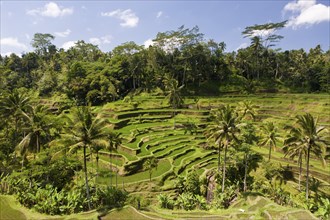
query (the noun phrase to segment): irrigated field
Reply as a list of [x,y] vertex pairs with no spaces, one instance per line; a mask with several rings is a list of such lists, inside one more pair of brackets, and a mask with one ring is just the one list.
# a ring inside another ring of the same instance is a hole
[[[319,118],[319,124],[330,128],[330,104],[328,95],[284,94],[245,95],[226,95],[221,97],[207,98],[193,98],[185,100],[186,108],[173,110],[169,108],[163,98],[158,96],[142,95],[134,98],[134,103],[139,103],[138,107],[134,109],[132,104],[120,101],[108,104],[102,108],[96,108],[94,112],[102,112],[114,125],[116,131],[120,132],[125,139],[123,143],[116,152],[112,153],[112,165],[110,165],[110,152],[104,150],[100,152],[101,156],[101,170],[104,175],[99,178],[99,182],[109,184],[109,167],[116,167],[118,171],[117,183],[124,186],[127,191],[141,191],[150,190],[151,184],[139,184],[143,182],[149,183],[149,172],[142,169],[143,162],[152,155],[159,160],[158,168],[152,172],[152,179],[154,191],[167,190],[173,188],[173,179],[179,175],[185,175],[194,169],[200,174],[217,167],[217,155],[216,150],[206,149],[205,146],[210,145],[203,134],[209,122],[208,117],[211,109],[228,104],[234,106],[243,101],[251,101],[257,113],[257,117],[254,124],[258,126],[267,121],[273,121],[279,129],[280,135],[284,138],[286,133],[284,129],[284,125],[293,125],[296,116],[307,112]],[[311,164],[312,176],[322,181],[322,191],[328,192],[330,187],[329,163],[324,167],[320,161],[312,158]],[[277,143],[278,150],[272,154],[272,160],[280,163],[284,166],[291,168],[294,173],[298,173],[297,162],[286,158],[281,150],[283,143]],[[266,157],[269,149],[256,146],[252,148]],[[190,123],[196,124],[196,129],[189,129],[186,125]]]

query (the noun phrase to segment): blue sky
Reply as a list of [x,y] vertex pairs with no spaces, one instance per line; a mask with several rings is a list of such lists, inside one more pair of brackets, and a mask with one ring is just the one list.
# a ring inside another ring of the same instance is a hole
[[49,33],[55,36],[54,44],[59,48],[67,48],[73,45],[75,41],[80,40],[98,45],[101,50],[106,52],[127,41],[133,41],[140,45],[147,43],[156,37],[157,33],[176,29],[182,25],[188,28],[198,26],[205,39],[213,39],[218,42],[225,41],[228,52],[249,45],[249,39],[243,38],[241,34],[245,27],[250,25],[289,20],[288,25],[277,33],[285,36],[277,46],[283,50],[303,48],[307,50],[320,44],[324,50],[329,50],[330,26],[330,10],[329,1],[307,0],[280,0],[274,1],[268,0],[252,1],[248,0],[240,1],[233,0],[229,1],[220,0],[216,1],[176,1],[172,0],[166,1],[54,1],[17,1],[1,0],[1,30],[0,34],[1,40],[1,55],[8,54],[13,52],[19,54],[33,50],[30,43],[35,33]]

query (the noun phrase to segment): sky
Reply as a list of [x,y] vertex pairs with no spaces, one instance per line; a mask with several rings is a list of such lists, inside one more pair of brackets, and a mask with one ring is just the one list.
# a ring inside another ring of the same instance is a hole
[[298,49],[302,48],[308,50],[319,44],[325,52],[330,46],[330,1],[310,0],[261,0],[257,1],[247,0],[242,0],[184,1],[169,0],[165,1],[133,1],[85,1],[26,1],[0,0],[1,13],[0,32],[0,55],[7,55],[11,53],[21,54],[32,51],[31,41],[35,33],[49,33],[56,37],[53,42],[58,48],[69,49],[76,41],[80,40],[97,45],[102,51],[107,52],[119,45],[132,40],[139,45],[149,45],[159,32],[164,32],[178,29],[182,25],[190,29],[197,25],[205,40],[212,39],[219,43],[223,41],[226,45],[226,51],[230,52],[250,45],[250,40],[243,37],[241,32],[248,26],[273,22],[288,20],[286,27],[276,32],[284,37],[275,47],[284,50]]

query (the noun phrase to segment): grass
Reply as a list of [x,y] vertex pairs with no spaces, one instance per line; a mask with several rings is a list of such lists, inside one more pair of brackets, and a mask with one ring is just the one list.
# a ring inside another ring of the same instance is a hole
[[[127,183],[134,183],[146,181],[149,181],[149,172],[147,171],[143,171],[132,175],[124,176],[118,176],[118,180],[117,178],[118,183],[122,184],[122,183],[126,184]],[[171,165],[170,161],[168,159],[164,159],[159,161],[157,169],[154,169],[152,173],[152,179],[155,179],[161,176],[167,172],[170,171],[172,166]],[[104,177],[99,177],[99,183],[107,184],[109,183],[109,179]]]
[[28,209],[18,204],[18,203],[13,196],[4,195],[0,195],[0,219],[3,220],[37,220],[35,219],[42,220],[49,220],[47,219],[56,220],[83,220],[96,219],[99,214],[99,213],[94,210],[94,211],[87,212],[76,214],[69,215],[65,216],[51,216],[49,215],[41,214],[30,209]]

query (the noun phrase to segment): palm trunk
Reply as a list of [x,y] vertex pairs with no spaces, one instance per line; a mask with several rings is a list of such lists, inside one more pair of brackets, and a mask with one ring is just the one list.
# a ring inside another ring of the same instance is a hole
[[221,144],[219,144],[218,151],[218,171],[220,174],[220,164],[221,160],[220,162],[221,157],[220,159],[221,153]]
[[301,182],[302,168],[302,159],[300,156],[299,161],[299,191],[301,191]]
[[86,146],[83,146],[83,150],[84,162],[84,166],[85,180],[86,190],[88,205],[88,210],[91,210],[90,192],[89,186],[88,183],[87,165],[86,150]]
[[97,183],[99,172],[99,155],[97,150],[96,155],[96,177],[95,182],[96,192],[97,190]]
[[111,147],[110,150],[110,155],[109,153],[110,159],[110,186],[112,186],[112,160],[111,151]]
[[270,143],[269,148],[269,156],[268,161],[272,160],[271,159],[271,147],[272,147]]
[[246,180],[247,178],[247,162],[248,158],[246,153],[244,156],[245,158],[244,173],[244,184],[243,191],[246,192],[247,188]]
[[222,194],[224,191],[225,180],[226,170],[226,163],[227,149],[227,143],[225,146],[224,157],[223,168],[223,172],[222,187]]
[[308,149],[307,156],[307,160],[306,167],[307,165],[306,178],[306,200],[308,200],[309,196],[309,164],[310,154],[310,150],[311,146],[309,144]]
[[40,151],[40,145],[39,140],[39,136],[37,133],[36,137],[37,141],[36,139],[37,145],[37,153],[41,152]]

